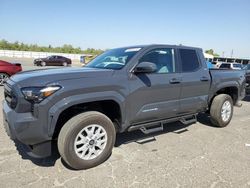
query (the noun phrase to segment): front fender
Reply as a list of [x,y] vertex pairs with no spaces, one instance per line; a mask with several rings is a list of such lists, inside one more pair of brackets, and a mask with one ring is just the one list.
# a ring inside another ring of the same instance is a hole
[[112,91],[106,91],[104,92],[89,93],[83,94],[75,95],[67,97],[59,101],[51,107],[48,113],[48,121],[49,123],[48,128],[48,132],[49,136],[52,136],[54,132],[59,115],[66,109],[75,105],[84,103],[101,101],[108,100],[112,100],[118,103],[121,110],[121,116],[122,122],[126,119],[125,115],[126,115],[124,110],[121,109],[125,109],[124,104],[125,106],[125,98],[120,94],[116,92]]

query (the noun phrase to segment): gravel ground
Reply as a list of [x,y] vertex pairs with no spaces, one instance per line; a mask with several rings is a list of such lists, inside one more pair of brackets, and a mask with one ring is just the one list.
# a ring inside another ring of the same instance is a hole
[[[146,136],[139,132],[126,133],[117,135],[116,145],[111,156],[106,162],[99,166],[88,170],[77,171],[69,169],[61,160],[56,151],[50,158],[42,159],[35,159],[30,157],[25,153],[26,149],[21,143],[15,143],[9,139],[3,127],[0,125],[0,187],[88,187],[86,188],[95,187],[250,187],[250,97],[246,97],[241,108],[234,108],[234,116],[230,125],[225,128],[216,128],[211,126],[207,117],[203,114],[199,115],[197,123],[187,126],[178,123],[166,124],[164,127],[164,131],[153,135]],[[25,70],[36,68],[32,66],[31,61],[21,59],[22,63]],[[3,86],[0,89],[0,99],[3,100]],[[0,122],[2,122],[2,113],[0,113]]]

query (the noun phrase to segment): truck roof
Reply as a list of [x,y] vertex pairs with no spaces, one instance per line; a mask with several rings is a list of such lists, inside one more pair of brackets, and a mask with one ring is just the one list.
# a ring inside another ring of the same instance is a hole
[[148,44],[146,45],[135,45],[131,46],[119,47],[120,48],[144,48],[159,47],[165,47],[174,48],[178,48],[193,49],[202,50],[201,48],[188,46],[181,45],[177,45],[161,44]]

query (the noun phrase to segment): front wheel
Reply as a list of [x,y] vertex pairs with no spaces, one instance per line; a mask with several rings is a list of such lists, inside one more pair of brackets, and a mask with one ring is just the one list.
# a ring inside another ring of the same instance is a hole
[[0,73],[0,86],[2,86],[9,77],[9,75],[5,73]]
[[43,61],[39,64],[43,67],[46,66],[46,62]]
[[211,123],[216,126],[220,127],[224,127],[228,125],[230,122],[232,118],[233,112],[233,103],[232,99],[229,95],[225,94],[219,94],[221,95],[217,95],[213,100],[211,105],[210,112]]
[[112,122],[108,117],[101,113],[95,111],[91,111],[82,113],[71,118],[62,128],[59,134],[58,141],[58,149],[61,156],[66,163],[71,167],[75,169],[87,169],[98,165],[105,161],[110,155],[112,151],[115,142],[116,134],[115,128]]

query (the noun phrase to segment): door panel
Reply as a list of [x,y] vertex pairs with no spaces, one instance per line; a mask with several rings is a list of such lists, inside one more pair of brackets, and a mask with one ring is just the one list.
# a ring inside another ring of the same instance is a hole
[[160,119],[173,117],[177,115],[179,111],[180,84],[180,74],[176,72],[177,65],[176,61],[175,50],[170,48],[160,48],[158,49],[152,49],[147,52],[140,58],[139,62],[150,62],[155,64],[158,70],[154,73],[147,73],[131,74],[130,81],[130,91],[129,102],[130,110],[129,112],[130,116],[131,124],[138,123]]
[[57,57],[56,65],[59,66],[61,66],[63,61],[63,58],[61,57]]
[[54,56],[50,58],[48,62],[48,63],[50,66],[54,66],[55,64],[55,56]]
[[179,102],[180,88],[180,84],[171,84],[170,81],[173,78],[177,77],[179,74],[147,74],[145,75],[133,75],[131,82],[131,86],[130,105],[130,114],[132,122],[130,123],[135,123],[160,119],[173,117],[177,115],[179,111]]
[[[206,75],[206,72],[201,70],[200,71],[193,73],[183,73],[182,76],[181,92],[180,99],[180,103],[181,113],[190,113],[198,111],[196,110],[201,110],[207,106],[208,95],[210,86],[210,81],[202,81],[200,80],[202,76]],[[208,75],[209,79],[210,75]]]
[[54,66],[58,66],[61,65],[60,62],[60,57],[56,56],[54,60],[54,64],[53,62]]
[[[211,79],[210,76],[208,69],[201,63],[200,59],[195,50],[189,50],[185,49],[184,55],[180,55],[181,61],[182,71],[181,75],[182,75],[181,89],[180,100],[180,114],[194,113],[207,107],[208,94],[209,92]],[[184,69],[183,66],[187,66]]]

